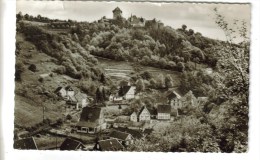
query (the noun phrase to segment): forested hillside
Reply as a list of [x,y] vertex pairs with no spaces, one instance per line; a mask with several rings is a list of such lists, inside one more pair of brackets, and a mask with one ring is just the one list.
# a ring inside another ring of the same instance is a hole
[[[145,145],[141,141],[139,146],[129,148],[129,150],[140,151],[165,151],[180,152],[184,151],[193,152],[197,151],[208,152],[245,152],[247,148],[248,122],[249,52],[249,43],[245,33],[246,29],[242,22],[240,34],[244,41],[239,44],[232,42],[232,32],[224,18],[215,10],[217,16],[216,23],[230,38],[226,41],[215,40],[205,37],[200,33],[188,28],[185,24],[176,29],[166,26],[155,28],[151,26],[139,27],[133,27],[125,19],[119,19],[112,21],[102,19],[92,22],[84,22],[51,20],[45,17],[39,16],[35,17],[27,15],[17,14],[16,55],[15,89],[16,97],[16,117],[15,124],[20,127],[23,122],[30,122],[19,117],[28,113],[28,118],[38,124],[41,120],[34,115],[41,112],[40,107],[48,107],[51,120],[56,121],[58,117],[59,106],[62,106],[58,98],[53,92],[59,85],[75,85],[77,92],[83,92],[93,97],[96,102],[100,94],[105,95],[103,101],[111,94],[118,84],[107,76],[98,59],[99,57],[121,62],[126,62],[134,66],[137,73],[131,73],[131,83],[136,85],[138,93],[142,93],[147,90],[157,96],[156,98],[150,97],[149,104],[152,105],[162,92],[174,87],[184,94],[191,90],[196,97],[206,97],[210,99],[199,109],[182,109],[183,116],[176,120],[176,126],[166,128],[159,132],[147,137]],[[161,77],[152,75],[147,71],[143,73],[140,67],[152,67],[177,73],[180,78],[178,84],[173,80],[171,74]],[[61,29],[54,29],[49,26],[54,23],[66,23],[67,26]],[[147,101],[137,100],[132,106],[141,105]],[[155,141],[159,146],[154,146]],[[159,22],[154,19],[154,23]],[[38,110],[34,114],[33,110]]]

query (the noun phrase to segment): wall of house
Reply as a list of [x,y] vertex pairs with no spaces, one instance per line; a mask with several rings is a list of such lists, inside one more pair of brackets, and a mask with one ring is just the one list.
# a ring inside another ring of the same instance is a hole
[[136,87],[132,86],[126,94],[124,98],[127,100],[132,99],[136,98],[135,97],[135,93]]
[[135,122],[137,122],[137,115],[136,114],[132,114],[130,117],[130,121]]
[[182,108],[183,104],[184,103],[180,100],[182,99],[179,99],[175,98],[171,100],[170,103],[171,107],[174,109]]
[[166,120],[171,118],[170,115],[170,113],[158,113],[157,119]]
[[87,100],[86,99],[82,99],[81,103],[82,107],[82,108],[87,106]]
[[149,111],[146,109],[145,108],[139,116],[139,121],[150,121],[151,118],[150,115]]
[[75,92],[73,91],[67,91],[67,96],[73,97],[75,94]]
[[65,97],[66,95],[66,90],[65,89],[61,89],[58,94],[60,95],[58,96]]

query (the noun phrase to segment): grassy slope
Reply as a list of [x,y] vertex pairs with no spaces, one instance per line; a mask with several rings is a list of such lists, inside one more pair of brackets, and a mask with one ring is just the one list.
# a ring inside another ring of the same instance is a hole
[[[22,61],[25,65],[25,70],[22,75],[22,82],[16,82],[16,86],[15,90],[16,94],[15,99],[15,123],[24,126],[30,126],[40,122],[42,119],[42,107],[45,106],[46,108],[46,112],[45,117],[50,119],[55,120],[62,117],[61,111],[65,103],[62,101],[57,101],[47,97],[47,96],[39,94],[39,90],[44,90],[51,93],[59,86],[64,85],[71,84],[77,80],[71,78],[68,80],[67,76],[54,74],[54,76],[50,78],[49,74],[57,65],[51,61],[52,57],[38,51],[33,44],[29,42],[24,39],[23,35],[18,33],[16,38],[17,42],[21,42],[21,53],[17,56],[17,60]],[[27,69],[31,63],[37,65],[37,72],[33,72]],[[44,82],[42,83],[37,80],[42,76],[44,77]],[[31,54],[31,57],[26,57],[27,54]]]

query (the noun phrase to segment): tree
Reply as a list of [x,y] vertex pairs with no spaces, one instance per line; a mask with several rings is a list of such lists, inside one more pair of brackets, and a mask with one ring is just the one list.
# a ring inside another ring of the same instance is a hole
[[137,92],[141,92],[145,90],[145,86],[143,81],[144,80],[141,79],[137,80],[136,85],[136,90]]
[[33,72],[36,72],[37,70],[36,65],[34,64],[32,64],[27,68]]
[[97,88],[96,93],[96,103],[102,103],[104,101],[103,96],[99,88]]
[[104,73],[102,73],[101,76],[100,81],[101,83],[106,84],[106,79]]
[[17,81],[21,81],[22,80],[21,75],[25,70],[24,64],[21,62],[17,62],[15,65],[15,80]]
[[165,87],[168,88],[172,88],[173,87],[173,83],[172,79],[170,75],[167,75],[165,78]]
[[197,69],[196,67],[196,63],[197,65],[200,61],[201,60],[197,57],[196,57],[192,60],[194,61],[195,69]]
[[188,28],[187,27],[184,23],[182,26],[182,30],[184,31]]
[[189,29],[188,33],[189,35],[193,35],[194,34],[194,30],[190,29]]
[[22,12],[19,12],[16,16],[16,18],[17,22],[18,22],[23,19],[23,15]]
[[104,101],[107,100],[106,91],[104,87],[102,89],[102,97]]
[[152,74],[150,72],[146,71],[142,73],[141,76],[143,79],[148,80],[152,78]]
[[176,67],[178,71],[183,72],[185,70],[185,66],[183,62],[178,62]]
[[72,117],[69,113],[66,117],[66,119],[70,121],[71,119],[72,121]]
[[[226,97],[222,103],[219,107],[224,108],[225,112],[223,119],[218,119],[219,122],[212,121],[217,127],[217,133],[219,133],[220,144],[222,152],[232,152],[237,146],[235,145],[243,145],[241,152],[245,152],[247,147],[248,141],[248,124],[249,116],[248,118],[249,108],[248,104],[249,88],[249,48],[250,44],[247,35],[247,30],[246,23],[242,21],[240,25],[236,19],[234,23],[240,29],[237,31],[232,28],[230,28],[228,23],[225,19],[225,17],[218,12],[217,8],[214,9],[216,17],[215,21],[218,26],[223,30],[225,34],[227,39],[225,43],[219,48],[217,65],[216,67],[219,74],[215,78],[217,86],[216,85],[215,93],[211,96],[217,98],[221,96]],[[238,34],[244,40],[239,47],[234,44],[234,40]]]

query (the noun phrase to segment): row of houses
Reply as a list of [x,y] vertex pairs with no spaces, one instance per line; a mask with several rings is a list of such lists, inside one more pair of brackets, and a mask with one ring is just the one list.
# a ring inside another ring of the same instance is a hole
[[[112,130],[107,136],[103,137],[100,137],[103,139],[98,140],[94,143],[92,149],[91,147],[87,147],[80,141],[73,138],[68,137],[64,140],[60,146],[55,148],[55,149],[59,148],[61,150],[86,150],[107,151],[120,151],[124,150],[130,145],[134,144],[134,141],[138,139],[142,139],[146,136],[145,132],[142,132],[125,128],[117,128],[119,129]],[[34,137],[30,137],[28,138],[20,139],[14,141],[14,148],[16,149],[37,150],[38,150],[38,147],[34,139]]]
[[89,103],[89,101],[90,101],[85,93],[81,93],[81,92],[76,93],[74,89],[70,86],[62,87],[60,86],[59,88],[58,86],[54,92],[54,93],[60,97],[67,102],[65,103],[69,105],[69,106],[73,106],[73,108],[77,109],[86,107]]

